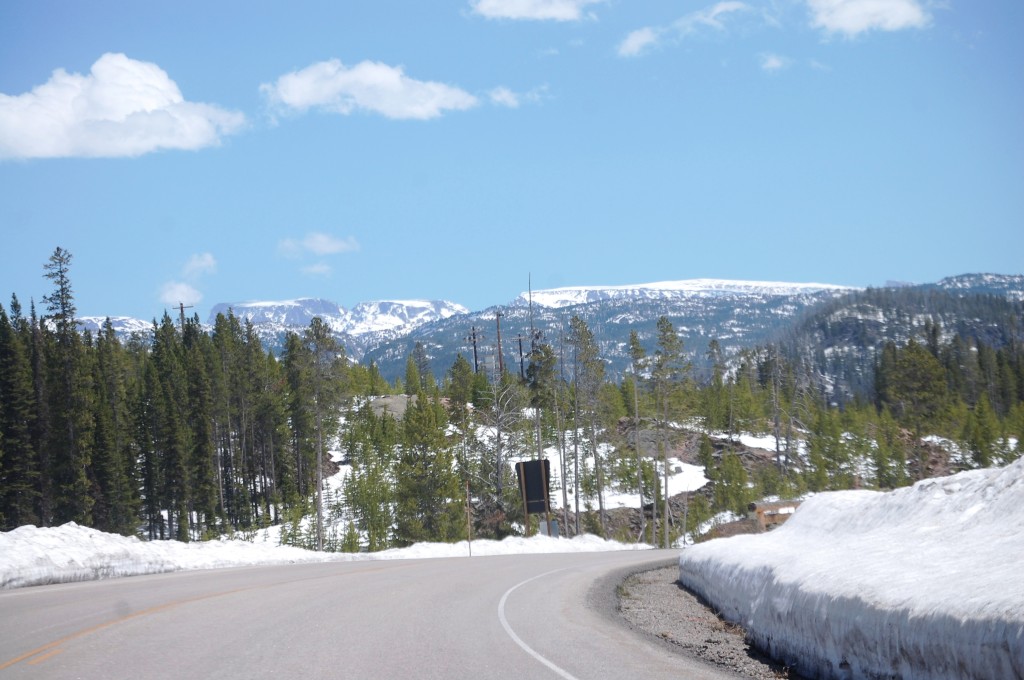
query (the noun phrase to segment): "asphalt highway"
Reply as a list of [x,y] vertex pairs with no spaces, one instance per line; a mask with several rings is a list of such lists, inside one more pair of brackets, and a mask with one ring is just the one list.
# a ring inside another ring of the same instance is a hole
[[675,559],[675,551],[632,551],[288,565],[186,572],[0,591],[0,678],[127,679],[272,678],[441,678],[622,680],[627,678],[713,680],[736,677],[682,656],[627,628],[614,611],[615,587],[627,573]]

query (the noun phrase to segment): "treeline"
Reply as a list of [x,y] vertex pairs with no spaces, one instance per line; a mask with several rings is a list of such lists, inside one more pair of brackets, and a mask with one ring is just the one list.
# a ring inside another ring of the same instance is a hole
[[204,332],[197,318],[173,320],[166,313],[148,337],[121,343],[108,321],[96,335],[78,330],[69,272],[72,255],[58,248],[44,267],[54,292],[43,298],[45,313],[40,317],[33,303],[27,316],[14,296],[8,313],[0,307],[0,526],[7,529],[24,524],[57,525],[70,521],[112,532],[188,540],[277,520],[282,508],[307,502],[317,487],[317,453],[334,430],[343,389],[375,391],[375,372],[350,365],[324,325],[313,325],[302,338],[292,334],[280,359],[263,350],[251,326],[230,315],[219,315],[211,332]]
[[[886,345],[873,367],[876,378],[870,393],[837,406],[813,362],[788,359],[776,346],[757,348],[728,361],[715,341],[706,349],[708,371],[696,375],[671,321],[659,318],[653,347],[630,335],[630,368],[621,381],[608,380],[596,336],[577,316],[563,338],[531,337],[525,370],[477,372],[461,355],[438,377],[422,344],[408,356],[404,378],[388,384],[373,365],[353,364],[319,318],[301,334],[289,333],[278,356],[262,348],[252,325],[222,314],[208,331],[194,318],[164,316],[145,337],[120,340],[108,321],[96,335],[77,328],[68,253],[58,248],[43,269],[54,290],[25,313],[16,297],[0,313],[0,528],[74,522],[112,532],[158,539],[194,540],[278,524],[287,543],[322,549],[376,550],[428,540],[450,541],[472,536],[500,537],[527,531],[511,462],[525,458],[549,457],[562,534],[590,533],[666,544],[718,511],[742,512],[747,502],[766,495],[855,487],[890,488],[954,469],[1006,462],[1021,453],[1009,443],[1024,434],[1024,352],[1013,342],[994,347],[978,337],[944,336],[930,325],[919,342]],[[712,485],[674,500],[665,493],[671,457],[704,463]],[[766,464],[746,454],[735,435],[743,431],[773,434],[775,454]],[[618,521],[604,502],[611,492],[636,497],[632,518]],[[925,434],[955,441],[962,454],[939,465]],[[340,463],[349,467],[340,489],[324,485]],[[397,407],[385,410],[382,395]]]
[[828,376],[832,399],[840,403],[870,396],[874,390],[874,369],[879,354],[887,343],[906,344],[908,339],[915,336],[933,349],[939,332],[948,342],[957,337],[963,345],[995,349],[1018,346],[1024,341],[1024,301],[991,294],[968,294],[925,286],[870,289],[851,293],[831,299],[806,312],[788,328],[778,332],[773,340],[793,361],[799,357],[810,363],[812,369]]

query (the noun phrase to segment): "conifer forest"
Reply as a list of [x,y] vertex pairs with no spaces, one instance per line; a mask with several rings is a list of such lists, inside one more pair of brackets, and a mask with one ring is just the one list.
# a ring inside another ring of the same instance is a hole
[[[319,317],[275,351],[264,348],[250,324],[228,312],[206,328],[197,318],[165,313],[148,333],[118,338],[109,321],[95,334],[77,326],[71,254],[57,247],[43,269],[50,293],[26,306],[14,295],[0,310],[0,531],[24,525],[53,526],[69,522],[150,540],[196,541],[282,524],[284,542],[322,550],[378,550],[425,541],[497,538],[528,531],[512,462],[547,456],[563,534],[590,532],[625,541],[673,539],[726,510],[741,515],[749,502],[769,496],[795,497],[808,492],[850,488],[889,489],[962,469],[1004,464],[1019,456],[1024,435],[1024,349],[1017,338],[981,338],[929,323],[918,337],[883,344],[850,397],[837,404],[824,387],[830,376],[780,345],[768,344],[725,358],[715,341],[706,348],[685,348],[670,320],[661,318],[651,347],[630,336],[630,368],[615,379],[606,373],[595,332],[575,316],[564,338],[532,337],[525,371],[478,370],[460,354],[451,366],[433,366],[421,345],[411,351],[403,378],[387,382],[373,365],[353,362]],[[682,498],[664,498],[664,476],[671,457],[704,466],[711,484]],[[753,457],[729,433],[773,434],[775,445],[768,459]],[[636,494],[629,516],[604,506],[609,492]],[[339,488],[324,485],[340,465],[351,466]],[[697,350],[710,369],[694,371],[687,352]]]

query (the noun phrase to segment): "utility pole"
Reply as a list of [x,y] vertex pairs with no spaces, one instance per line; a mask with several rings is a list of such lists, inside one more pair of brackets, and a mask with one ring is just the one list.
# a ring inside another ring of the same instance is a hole
[[471,333],[468,339],[471,342],[473,350],[474,366],[474,374],[478,373],[478,364],[477,341],[478,337],[477,332],[474,325],[471,329]]
[[184,335],[184,322],[185,324],[184,310],[194,308],[191,305],[187,306],[180,302],[179,305],[180,325],[182,334]]
[[502,353],[500,319],[503,315],[503,313],[497,310],[496,315],[497,341],[498,367],[499,376],[503,376],[505,371]]
[[520,362],[520,374],[521,380],[525,381],[526,377],[524,364],[525,360],[523,349],[523,338],[521,333],[517,335]]

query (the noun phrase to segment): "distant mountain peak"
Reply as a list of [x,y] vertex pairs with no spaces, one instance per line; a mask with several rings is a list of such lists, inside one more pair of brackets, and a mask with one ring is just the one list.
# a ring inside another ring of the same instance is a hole
[[832,284],[729,280],[701,278],[638,284],[606,286],[576,286],[523,292],[513,301],[514,305],[528,304],[532,298],[533,303],[543,307],[558,308],[620,298],[659,299],[676,299],[686,297],[736,296],[781,296],[810,295],[830,292],[839,293],[856,291],[860,288]]
[[208,324],[212,326],[218,314],[226,314],[230,311],[237,317],[249,321],[265,330],[276,333],[306,328],[314,317],[320,317],[334,332],[355,336],[382,331],[408,330],[429,322],[468,312],[465,307],[452,302],[427,300],[383,300],[358,303],[349,311],[332,301],[316,298],[300,298],[292,300],[272,301],[257,301],[217,304],[211,310]]

